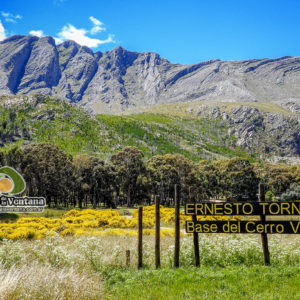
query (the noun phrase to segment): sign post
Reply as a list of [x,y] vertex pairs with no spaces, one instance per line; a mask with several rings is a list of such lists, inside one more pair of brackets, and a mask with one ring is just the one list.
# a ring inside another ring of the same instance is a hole
[[160,268],[160,228],[160,201],[158,197],[159,196],[155,196],[155,261],[156,269]]
[[[199,244],[199,236],[197,232],[194,232],[193,235],[194,249],[195,265],[196,267],[200,267],[200,261]],[[191,191],[191,187],[189,187],[189,194],[190,202],[192,203],[196,203],[194,195]],[[197,217],[198,216],[194,215],[192,217],[193,222],[197,222]]]
[[174,259],[174,267],[177,268],[179,267],[179,262],[180,244],[180,202],[178,194],[177,184],[175,184],[174,189],[175,208],[175,240]]
[[143,257],[142,257],[143,252],[142,247],[143,249],[143,240],[142,242],[143,236],[143,207],[139,207],[138,210],[138,269],[141,269],[143,265]]
[[[193,233],[195,254],[195,262],[198,255],[197,250],[198,238],[197,240],[198,233],[244,233],[248,234],[252,233],[261,234],[262,245],[265,265],[270,265],[270,255],[268,245],[268,239],[267,234],[300,234],[300,221],[286,221],[274,220],[266,221],[266,215],[279,216],[300,216],[300,201],[288,202],[265,202],[265,197],[264,184],[259,184],[259,202],[221,202],[217,203],[208,201],[199,203],[187,203],[185,206],[185,214],[192,217],[192,221],[186,221],[186,233]],[[250,220],[208,221],[198,221],[197,216],[209,216],[255,216],[253,215],[260,216],[260,220]]]
[[[270,256],[268,244],[268,240],[267,233],[262,233],[261,235],[262,245],[264,257],[264,262],[266,266],[269,265],[270,265]],[[265,202],[265,191],[264,184],[260,183],[259,186],[259,202]],[[261,214],[260,216],[262,224],[265,225],[266,217],[264,214]]]

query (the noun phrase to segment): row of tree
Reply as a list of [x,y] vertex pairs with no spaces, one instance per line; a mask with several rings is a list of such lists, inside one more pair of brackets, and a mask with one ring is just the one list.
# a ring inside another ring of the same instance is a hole
[[157,155],[145,162],[143,152],[134,147],[127,147],[116,154],[112,155],[109,161],[105,162],[99,158],[82,154],[72,157],[56,146],[48,143],[28,144],[22,148],[16,147],[0,152],[0,164],[14,167],[23,175],[27,184],[26,194],[32,196],[46,196],[48,206],[69,205],[81,207],[91,205],[95,208],[101,203],[113,208],[117,205],[125,205],[132,206],[143,203],[152,203],[154,195],[159,195],[162,203],[166,205],[172,205],[173,200],[174,184],[178,185],[182,202],[189,201],[191,196],[198,201],[211,198],[225,198],[231,200],[257,200],[258,182],[264,182],[272,195],[280,195],[289,189],[292,184],[300,184],[300,165],[291,166],[251,163],[245,158],[235,158],[224,160],[194,162],[178,154]]

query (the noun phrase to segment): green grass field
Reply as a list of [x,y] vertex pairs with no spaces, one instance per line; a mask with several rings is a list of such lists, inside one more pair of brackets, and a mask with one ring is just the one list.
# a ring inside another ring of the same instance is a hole
[[159,270],[125,271],[117,271],[108,277],[106,284],[107,291],[111,294],[113,299],[220,299],[300,299],[300,266],[286,267],[246,267],[241,265],[233,267],[221,268],[216,267],[186,268]]

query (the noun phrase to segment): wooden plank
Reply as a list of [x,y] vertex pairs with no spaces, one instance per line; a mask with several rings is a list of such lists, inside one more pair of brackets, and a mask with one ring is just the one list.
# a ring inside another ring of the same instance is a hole
[[185,215],[199,215],[203,216],[212,215],[245,215],[249,216],[260,215],[285,216],[287,215],[289,216],[300,215],[300,201],[276,202],[255,202],[251,201],[227,202],[212,202],[204,201],[199,203],[194,203],[190,202],[185,204]]
[[300,221],[280,221],[276,220],[268,221],[254,221],[250,220],[246,221],[193,221],[186,221],[186,233],[193,233],[195,232],[200,233],[210,233],[243,234],[263,234],[261,233],[270,234],[300,234]]

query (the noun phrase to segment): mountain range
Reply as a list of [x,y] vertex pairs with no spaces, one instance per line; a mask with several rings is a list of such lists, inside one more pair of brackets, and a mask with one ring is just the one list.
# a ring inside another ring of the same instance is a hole
[[164,103],[194,101],[229,102],[269,102],[284,105],[288,103],[300,104],[300,57],[292,57],[288,56],[275,59],[255,59],[240,61],[230,61],[212,60],[190,65],[174,64],[154,53],[149,52],[141,53],[128,51],[120,47],[104,53],[93,51],[72,41],[66,41],[57,46],[52,36],[42,37],[14,35],[0,42],[0,94],[41,94],[54,96],[70,102],[75,102],[87,110],[94,113],[118,113],[128,109]]
[[141,53],[128,51],[120,47],[103,53],[93,51],[72,41],[66,41],[57,46],[52,37],[42,37],[15,35],[0,42],[0,147],[7,147],[15,143],[49,141],[59,145],[71,154],[84,152],[105,157],[127,145],[134,145],[146,152],[146,156],[168,153],[181,153],[195,160],[248,155],[276,162],[280,161],[300,163],[300,57],[285,57],[274,59],[256,59],[240,61],[230,61],[212,60],[190,65],[174,64],[154,53],[149,52]]

